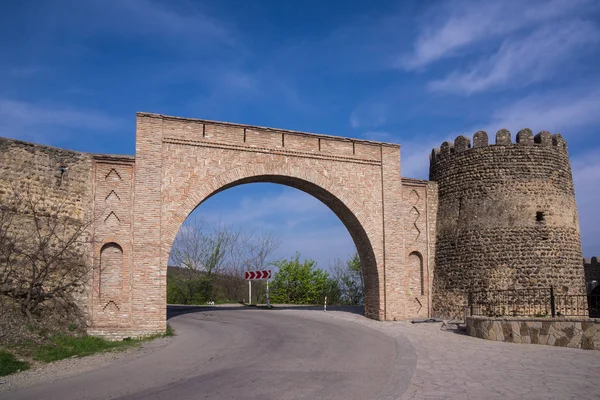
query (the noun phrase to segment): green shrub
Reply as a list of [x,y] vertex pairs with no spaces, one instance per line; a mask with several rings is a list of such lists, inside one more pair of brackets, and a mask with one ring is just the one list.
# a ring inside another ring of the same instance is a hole
[[214,287],[213,276],[206,275],[197,271],[192,271],[184,269],[180,269],[167,272],[167,302],[170,304],[193,304],[197,305],[204,304],[208,301],[214,300]]
[[280,260],[273,264],[279,269],[274,276],[271,294],[271,298],[274,303],[317,304],[322,304],[326,295],[330,303],[335,302],[339,299],[339,288],[336,281],[330,278],[329,273],[316,267],[316,262],[310,259],[306,259],[300,263],[300,256],[297,252],[296,255],[289,260]]

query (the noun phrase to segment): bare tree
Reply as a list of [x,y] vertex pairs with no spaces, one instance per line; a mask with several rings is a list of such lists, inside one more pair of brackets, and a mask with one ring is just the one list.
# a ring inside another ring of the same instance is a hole
[[230,230],[231,236],[230,246],[228,247],[225,261],[222,272],[219,277],[219,281],[218,286],[221,291],[221,295],[224,299],[233,300],[239,300],[243,298],[244,290],[244,271],[248,270],[248,248],[247,244],[249,240],[250,235],[237,229],[238,230]]
[[[265,269],[269,263],[268,259],[279,246],[281,241],[272,233],[264,231],[258,234],[251,231],[247,231],[243,232],[239,230],[235,231],[231,230],[232,238],[229,249],[222,276],[221,285],[224,290],[226,299],[243,299],[246,291],[246,284],[243,277],[245,271]],[[255,288],[253,301],[258,302],[264,297],[264,283],[260,281],[254,283]]]
[[184,223],[176,237],[171,252],[170,257],[174,265],[186,268],[191,271],[205,272],[208,275],[218,271],[222,265],[233,237],[227,228],[218,226],[214,227],[212,233],[206,233],[206,223],[203,219],[197,218],[193,218]]
[[67,205],[68,193],[64,191],[62,200],[46,198],[43,192],[33,190],[28,187],[21,191],[14,190],[3,198],[0,208],[0,296],[17,304],[29,323],[34,324],[40,306],[51,300],[58,306],[72,311],[79,310],[74,298],[74,292],[82,291],[88,280],[92,265],[90,255],[91,244],[89,229],[94,220],[70,215],[74,210]]
[[[172,265],[180,267],[177,277],[172,274],[171,284],[182,294],[183,301],[190,301],[193,296],[191,292],[199,288],[199,282],[208,278],[211,283],[215,283],[214,292],[212,287],[204,286],[204,290],[211,291],[205,296],[215,296],[222,299],[231,300],[241,300],[245,290],[244,271],[266,268],[269,258],[279,245],[280,241],[272,234],[263,232],[259,235],[239,229],[224,226],[219,224],[210,229],[205,221],[199,218],[192,218],[182,226],[176,238],[172,248],[170,257]],[[257,287],[256,294],[260,294],[260,288]],[[198,274],[203,274],[206,278],[201,278]]]
[[[281,240],[271,232],[264,231],[259,234],[251,234],[247,245],[248,251],[248,270],[265,270],[269,264],[268,259],[276,249],[280,246]],[[253,302],[258,303],[265,301],[266,287],[265,281],[257,281],[253,284],[254,286],[253,293],[254,297]]]
[[266,268],[268,259],[272,254],[281,244],[281,240],[272,233],[263,231],[260,235],[251,234],[247,244],[249,256],[249,269],[261,270]]
[[351,258],[344,262],[338,259],[331,268],[333,279],[337,281],[338,286],[340,290],[340,299],[343,304],[354,305],[362,305],[364,302],[364,286],[362,273],[361,269],[360,258],[357,252],[355,251]]

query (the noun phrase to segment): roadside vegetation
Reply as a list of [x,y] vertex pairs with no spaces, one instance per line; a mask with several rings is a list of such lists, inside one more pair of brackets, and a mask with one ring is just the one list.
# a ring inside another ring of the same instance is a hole
[[18,372],[26,370],[30,368],[30,364],[28,362],[19,360],[11,353],[7,351],[0,350],[0,376],[4,376]]
[[85,327],[85,318],[77,303],[84,293],[85,284],[92,269],[89,230],[93,220],[78,215],[67,202],[68,194],[63,192],[62,202],[46,197],[44,192],[26,186],[4,193],[0,205],[0,344],[37,341],[51,333],[67,332],[69,327]]
[[282,260],[276,261],[273,265],[278,269],[273,280],[272,299],[273,303],[298,304],[322,304],[326,295],[331,304],[338,302],[340,297],[339,287],[334,279],[333,280],[328,272],[316,267],[316,263],[310,259],[306,259],[300,263],[300,256],[297,252],[295,256],[288,260]]
[[[86,285],[94,264],[89,253],[91,247],[89,229],[94,220],[80,216],[78,209],[68,202],[68,191],[59,189],[50,195],[42,190],[24,184],[19,188],[6,189],[0,193],[0,376],[6,375],[25,370],[37,363],[50,362],[75,356],[79,357],[111,350],[136,346],[143,340],[110,341],[85,335],[86,319],[79,306],[85,295]],[[166,334],[172,334],[170,327]]]
[[[208,302],[223,303],[242,302],[248,299],[248,284],[244,279],[244,272],[250,270],[260,270],[268,268],[270,257],[280,244],[280,239],[267,232],[249,232],[222,226],[209,226],[203,219],[191,218],[184,223],[175,240],[170,255],[170,266],[167,272],[167,303],[172,304],[181,304],[200,305]],[[265,302],[265,282],[255,280],[253,284],[253,303]]]
[[129,338],[118,341],[112,341],[97,337],[85,335],[71,335],[63,333],[58,333],[36,342],[30,341],[14,346],[9,349],[0,349],[0,377],[29,369],[33,364],[53,362],[68,358],[88,356],[94,354],[116,350],[122,350],[138,346],[146,341],[162,337],[174,336],[174,330],[168,325],[165,333],[133,339]]
[[[210,302],[217,304],[238,302],[243,303],[248,301],[248,282],[244,280],[244,272],[252,270],[274,269],[275,273],[270,286],[270,300],[274,303],[303,304],[323,304],[326,295],[328,304],[363,305],[363,282],[359,257],[357,252],[347,261],[337,260],[326,270],[319,268],[314,260],[307,258],[302,260],[299,253],[289,259],[272,260],[272,256],[281,241],[270,233],[245,232],[228,227],[218,226],[210,227],[201,219],[191,219],[184,223],[173,244],[167,276],[167,302],[171,304],[204,305]],[[252,281],[252,304],[266,304],[266,281]]]

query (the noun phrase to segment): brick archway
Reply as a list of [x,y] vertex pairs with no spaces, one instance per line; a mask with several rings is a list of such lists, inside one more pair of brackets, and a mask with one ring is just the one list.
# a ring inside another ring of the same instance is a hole
[[[207,182],[199,175],[191,176],[189,185],[192,189],[183,200],[174,202],[177,206],[170,214],[169,219],[165,221],[162,233],[162,265],[166,268],[171,248],[178,231],[185,220],[193,210],[215,194],[239,185],[251,183],[276,183],[295,188],[313,196],[329,207],[344,225],[352,237],[360,257],[363,273],[365,296],[365,315],[375,318],[379,318],[380,290],[376,259],[373,248],[365,227],[373,229],[374,223],[369,215],[361,212],[361,205],[351,198],[342,199],[332,192],[337,190],[330,180],[311,171],[304,171],[300,174],[292,169],[283,167],[277,168],[266,168],[239,167],[211,179]],[[362,218],[357,217],[357,212]]]
[[[227,123],[171,117],[153,114],[137,113],[136,160],[106,156],[96,157],[94,167],[94,208],[113,213],[103,217],[94,229],[97,242],[115,241],[121,245],[125,256],[122,271],[123,293],[115,304],[119,311],[119,318],[100,318],[103,305],[97,295],[91,299],[92,334],[136,335],[160,332],[166,326],[166,270],[172,243],[184,220],[200,204],[214,194],[240,184],[259,182],[279,183],[299,189],[319,199],[333,211],[347,228],[359,251],[365,280],[365,312],[368,317],[378,319],[404,319],[421,314],[428,299],[415,299],[409,287],[411,273],[405,257],[412,251],[419,251],[425,263],[429,263],[429,232],[430,206],[435,206],[436,197],[428,198],[435,191],[426,181],[401,180],[399,145]],[[404,229],[416,229],[424,234],[404,236]],[[410,208],[418,210],[419,219],[411,218]]]

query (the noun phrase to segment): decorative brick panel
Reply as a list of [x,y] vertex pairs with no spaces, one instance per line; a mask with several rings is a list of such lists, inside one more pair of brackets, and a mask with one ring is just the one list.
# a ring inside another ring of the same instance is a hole
[[94,226],[94,260],[95,264],[92,287],[91,305],[92,311],[92,329],[114,329],[131,325],[131,273],[132,251],[132,211],[134,167],[134,158],[125,156],[107,156],[95,155],[93,164],[94,178],[93,182],[94,194],[94,214],[96,218]]

